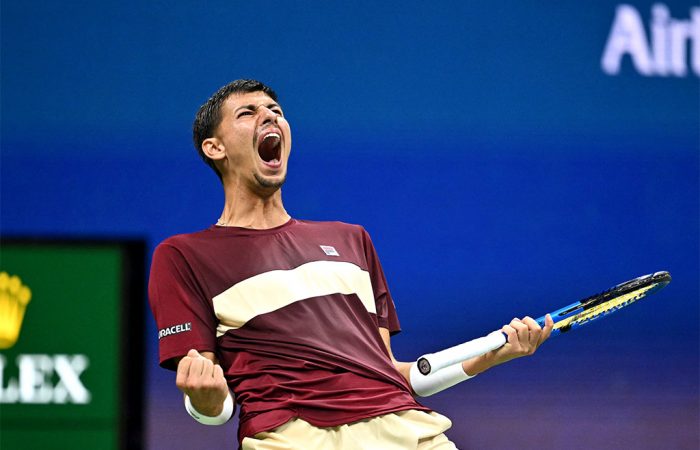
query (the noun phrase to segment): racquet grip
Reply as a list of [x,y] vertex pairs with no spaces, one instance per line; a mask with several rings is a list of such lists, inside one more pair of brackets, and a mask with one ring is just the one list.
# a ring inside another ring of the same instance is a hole
[[495,349],[499,348],[505,344],[507,340],[507,336],[499,330],[491,333],[486,336],[472,340],[462,344],[434,353],[424,355],[418,359],[417,366],[421,374],[427,375],[446,367],[486,353]]

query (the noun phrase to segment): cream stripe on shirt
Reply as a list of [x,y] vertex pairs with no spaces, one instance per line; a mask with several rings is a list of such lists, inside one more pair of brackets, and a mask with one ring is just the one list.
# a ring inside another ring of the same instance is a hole
[[343,294],[357,294],[368,312],[376,314],[376,307],[369,273],[352,263],[339,261],[313,261],[290,270],[276,270],[259,274],[238,283],[213,298],[214,311],[219,321],[217,329],[217,337],[223,335],[227,330],[240,328],[256,316],[274,311],[301,300],[338,293]]

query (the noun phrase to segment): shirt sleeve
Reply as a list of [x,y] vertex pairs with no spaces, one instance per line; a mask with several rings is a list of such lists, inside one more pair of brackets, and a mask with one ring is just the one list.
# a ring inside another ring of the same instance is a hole
[[369,235],[366,230],[362,229],[364,250],[374,294],[377,313],[378,323],[380,327],[388,329],[392,335],[401,331],[400,325],[394,303],[387,285],[386,279],[378,257]]
[[211,302],[203,292],[190,265],[178,249],[168,243],[161,243],[156,249],[153,255],[149,283],[149,302],[158,328],[159,360],[162,367],[174,370],[175,366],[173,358],[185,356],[190,349],[216,352],[216,319]]

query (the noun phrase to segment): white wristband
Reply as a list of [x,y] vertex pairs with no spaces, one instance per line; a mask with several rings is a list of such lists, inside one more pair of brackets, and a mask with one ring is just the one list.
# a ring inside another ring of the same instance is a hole
[[461,362],[444,368],[424,376],[419,370],[415,361],[410,368],[410,383],[417,396],[424,397],[429,396],[469,379],[476,375],[469,375],[464,372]]
[[225,423],[232,417],[234,410],[234,403],[230,391],[224,401],[222,412],[217,416],[213,417],[204,415],[198,412],[193,406],[189,397],[190,396],[185,395],[185,408],[189,415],[199,422],[206,425],[220,425]]

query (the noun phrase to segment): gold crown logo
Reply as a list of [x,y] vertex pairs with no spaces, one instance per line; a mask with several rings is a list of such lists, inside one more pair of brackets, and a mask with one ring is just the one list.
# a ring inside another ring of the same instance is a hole
[[11,276],[5,271],[0,272],[0,349],[6,349],[12,347],[16,342],[18,338],[24,316],[26,307],[31,298],[31,291],[27,286],[23,285],[19,277],[15,275]]

